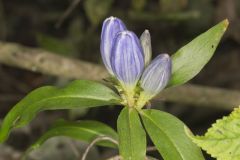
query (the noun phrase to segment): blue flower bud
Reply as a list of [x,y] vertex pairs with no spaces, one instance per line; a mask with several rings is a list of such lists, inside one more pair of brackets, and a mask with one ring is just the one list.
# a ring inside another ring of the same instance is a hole
[[110,60],[111,52],[114,39],[118,32],[119,33],[121,31],[126,30],[126,26],[124,24],[120,19],[113,17],[108,17],[103,23],[101,35],[101,41],[100,48],[103,61],[108,71],[112,74],[113,74],[111,67]]
[[141,44],[143,49],[145,61],[145,67],[150,63],[152,56],[152,51],[151,42],[151,38],[150,34],[148,30],[145,30],[142,34],[140,38]]
[[165,88],[168,83],[169,80],[171,75],[171,67],[172,65],[171,60],[168,54],[160,54],[154,59],[144,71],[140,81],[141,86],[146,94],[151,97],[155,96],[157,94],[163,89]]
[[141,75],[144,68],[144,57],[142,48],[140,42],[138,38],[133,32],[129,31],[121,31],[116,37],[114,41],[114,42],[111,55],[111,65],[113,72],[117,78],[123,86],[129,88],[127,87],[133,88],[135,87]]

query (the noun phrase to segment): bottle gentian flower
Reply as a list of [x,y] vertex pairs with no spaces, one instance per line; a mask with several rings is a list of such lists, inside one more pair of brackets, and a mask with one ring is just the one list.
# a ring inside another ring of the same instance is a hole
[[140,81],[141,85],[145,92],[151,96],[155,96],[157,94],[166,87],[170,78],[171,72],[171,60],[168,54],[159,54],[144,71]]
[[152,54],[151,39],[149,31],[145,30],[139,39],[133,32],[127,30],[123,22],[119,18],[110,17],[105,20],[103,24],[102,32],[101,37],[101,52],[104,64],[112,76],[113,76],[117,79],[119,83],[116,87],[119,92],[123,92],[122,96],[124,105],[131,107],[141,108],[153,97],[166,87],[170,78],[171,72],[171,61],[170,57],[166,54],[162,54],[158,56],[150,63]]
[[144,68],[144,57],[142,48],[140,42],[138,38],[133,32],[129,31],[122,31],[117,34],[114,40],[114,41],[111,53],[111,67],[114,74],[116,76],[120,83],[126,95],[128,106],[133,106],[135,102],[134,96],[135,94],[135,88],[142,73]]
[[140,78],[144,68],[144,59],[143,50],[140,41],[137,36],[133,32],[126,30],[126,27],[123,22],[119,19],[114,17],[110,17],[105,20],[103,24],[101,36],[101,45],[100,45],[103,61],[110,74],[114,76],[120,82],[120,87],[123,91],[125,95],[125,100],[128,106],[133,106],[135,102],[134,96],[135,94],[135,89],[139,79]]
[[133,32],[129,31],[122,31],[116,36],[112,50],[111,61],[111,65],[113,72],[123,86],[124,87],[128,88],[135,87],[141,75],[144,68],[144,57],[142,48],[140,42],[138,38]]
[[138,105],[139,108],[143,107],[147,101],[148,101],[156,95],[166,87],[169,81],[171,75],[171,71],[172,63],[170,58],[168,54],[160,54],[148,65],[144,71],[140,80],[140,85],[143,90],[140,94]]
[[119,19],[115,17],[108,17],[103,23],[103,25],[101,35],[101,41],[100,48],[103,61],[106,67],[110,74],[113,74],[111,67],[110,60],[111,52],[113,44],[114,39],[116,36],[118,32],[126,30],[126,27],[124,23]]

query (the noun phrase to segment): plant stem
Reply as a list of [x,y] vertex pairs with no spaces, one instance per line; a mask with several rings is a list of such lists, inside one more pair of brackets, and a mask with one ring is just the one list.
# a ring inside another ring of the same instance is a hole
[[83,157],[82,155],[81,160],[86,160],[87,155],[92,147],[97,143],[101,141],[106,141],[104,140],[110,141],[117,145],[118,145],[118,142],[110,137],[102,136],[100,137],[98,137],[91,142],[88,146],[83,154]]

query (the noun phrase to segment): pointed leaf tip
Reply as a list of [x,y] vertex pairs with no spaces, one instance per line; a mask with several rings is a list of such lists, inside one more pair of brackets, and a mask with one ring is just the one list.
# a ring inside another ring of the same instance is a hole
[[228,28],[229,24],[229,20],[227,19],[226,19],[223,21],[225,28]]
[[195,136],[194,135],[190,129],[185,125],[184,126],[184,130],[187,136],[191,138],[191,137]]

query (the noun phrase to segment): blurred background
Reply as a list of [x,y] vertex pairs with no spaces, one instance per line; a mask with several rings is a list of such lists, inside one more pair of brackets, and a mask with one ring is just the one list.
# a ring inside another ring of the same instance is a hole
[[[240,92],[240,1],[236,0],[117,0],[15,0],[0,0],[0,57],[1,57],[1,48],[11,42],[17,43],[21,46],[33,47],[42,49],[58,55],[102,65],[100,53],[100,35],[102,22],[106,17],[113,16],[121,18],[128,27],[129,30],[133,30],[139,37],[145,28],[150,31],[152,38],[153,57],[161,53],[166,53],[173,54],[181,47],[200,34],[224,19],[228,18],[230,22],[230,26],[223,38],[214,56],[207,65],[190,83],[208,87],[214,87],[219,88],[236,93]],[[0,145],[0,160],[18,160],[20,156],[28,146],[47,130],[56,119],[62,118],[72,120],[87,119],[98,120],[108,124],[116,129],[116,120],[120,110],[119,107],[102,107],[92,109],[64,111],[48,111],[40,113],[30,125],[13,131],[8,141],[4,144]],[[54,76],[33,72],[29,70],[16,67],[12,67],[6,62],[2,63],[0,58],[0,122],[13,106],[30,91],[38,87],[45,85],[63,86],[73,79],[59,76]],[[163,98],[152,102],[152,107],[169,112],[175,115],[183,121],[192,129],[195,134],[203,134],[211,125],[217,119],[229,114],[232,108],[221,107],[221,104],[213,106],[209,105],[202,106],[190,104],[171,102],[165,102]],[[46,160],[50,159],[67,160],[79,159],[76,148],[81,155],[87,144],[60,137],[51,139],[38,150],[30,154],[29,159],[36,160]],[[94,148],[89,156],[89,160],[103,159],[116,154],[115,150],[100,148]],[[160,155],[154,152],[148,153],[160,159]],[[206,159],[212,160],[207,154]]]

